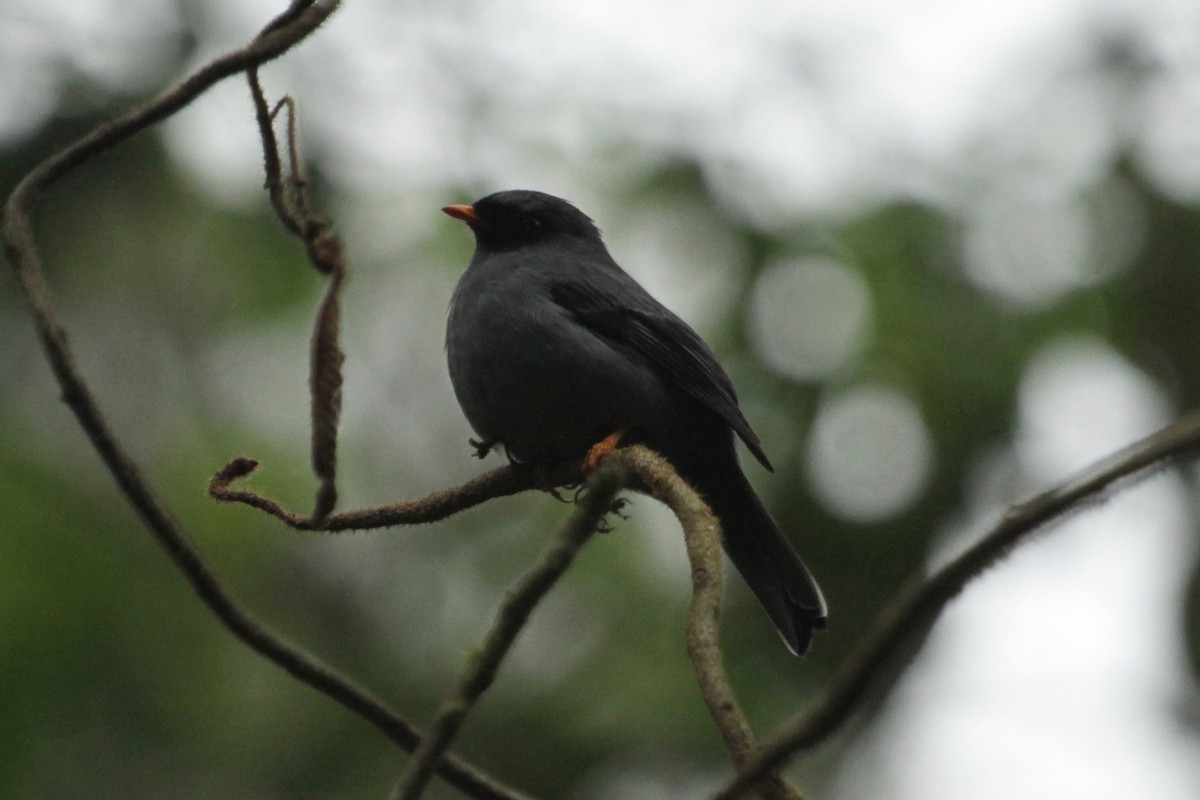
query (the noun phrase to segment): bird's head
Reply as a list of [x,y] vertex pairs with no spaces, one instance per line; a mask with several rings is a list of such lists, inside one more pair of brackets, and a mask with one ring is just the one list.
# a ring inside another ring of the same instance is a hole
[[562,237],[574,238],[597,244],[601,241],[600,232],[592,220],[568,201],[545,193],[531,190],[506,190],[489,195],[470,205],[453,205],[442,208],[445,213],[466,223],[474,233],[478,247],[490,251],[512,249]]

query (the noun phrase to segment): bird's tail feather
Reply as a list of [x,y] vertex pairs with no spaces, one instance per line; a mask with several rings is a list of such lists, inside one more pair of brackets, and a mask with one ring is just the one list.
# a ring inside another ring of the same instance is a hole
[[803,655],[809,647],[813,631],[825,628],[827,612],[825,600],[813,576],[739,470],[730,470],[725,475],[725,480],[707,488],[706,499],[722,524],[724,548],[736,568],[761,603],[792,653]]

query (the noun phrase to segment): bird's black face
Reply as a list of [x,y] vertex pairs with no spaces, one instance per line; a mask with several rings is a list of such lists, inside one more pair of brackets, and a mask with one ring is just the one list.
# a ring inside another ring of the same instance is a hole
[[518,248],[556,237],[571,237],[599,243],[601,235],[592,220],[567,201],[541,192],[526,190],[509,190],[495,193],[478,200],[471,206],[450,206],[442,209],[448,214],[466,222],[474,232],[478,247],[490,251]]

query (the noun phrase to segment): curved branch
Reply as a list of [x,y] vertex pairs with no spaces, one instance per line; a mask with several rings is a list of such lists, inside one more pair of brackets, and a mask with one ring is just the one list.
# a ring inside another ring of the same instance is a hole
[[510,465],[495,469],[454,488],[436,491],[423,497],[371,508],[338,513],[321,518],[301,515],[286,508],[276,501],[251,491],[231,488],[233,482],[248,475],[259,466],[256,460],[240,456],[232,460],[211,478],[208,489],[209,493],[217,501],[242,503],[271,515],[295,529],[305,531],[342,532],[435,522],[492,499],[513,495],[546,485],[547,479],[554,487],[578,483],[581,477],[580,462],[563,464],[539,474],[529,467]]
[[506,593],[492,626],[479,650],[471,655],[456,688],[440,707],[393,796],[397,800],[415,800],[420,797],[434,769],[481,695],[493,682],[501,663],[536,606],[573,562],[576,555],[614,507],[616,495],[629,482],[622,460],[609,456],[587,480],[576,511],[547,547],[537,561]]
[[338,9],[341,0],[310,1],[294,3],[280,18],[282,24],[272,24],[250,44],[216,59],[194,72],[175,88],[131,113],[98,126],[90,133],[44,161],[27,174],[10,196],[6,209],[5,224],[6,244],[11,247],[10,238],[25,251],[34,247],[34,240],[28,222],[28,213],[43,191],[70,171],[135,134],[173,115],[221,80],[256,66],[260,66],[282,55],[314,31]]
[[910,579],[884,607],[860,643],[842,665],[822,697],[806,712],[785,725],[736,779],[716,796],[716,800],[738,799],[796,754],[820,743],[838,729],[858,707],[868,686],[885,668],[889,658],[908,637],[931,622],[966,585],[1036,531],[1087,503],[1099,501],[1117,484],[1141,479],[1172,460],[1195,456],[1200,449],[1200,413],[1194,412],[1091,466],[1080,474],[1020,505],[1012,507],[980,542],[927,578],[919,574]]
[[[734,694],[725,671],[719,641],[719,625],[724,561],[719,521],[695,490],[681,478],[662,456],[641,445],[617,450],[623,462],[647,487],[651,495],[668,506],[680,522],[684,534],[691,571],[693,592],[688,615],[686,638],[688,652],[693,664],[701,694],[737,768],[745,768],[758,757],[760,746],[752,729]],[[774,800],[801,800],[798,791],[776,774],[763,779],[761,787],[763,795]]]
[[[308,260],[319,273],[330,276],[319,307],[310,350],[311,463],[319,482],[312,518],[319,521],[331,514],[337,502],[336,472],[338,427],[341,413],[344,354],[340,345],[340,290],[348,270],[342,243],[328,221],[313,213],[307,191],[308,184],[299,155],[295,103],[289,96],[280,101],[273,110],[269,109],[258,75],[257,67],[246,70],[255,110],[263,150],[266,186],[272,207],[285,229],[303,243]],[[292,191],[285,195],[285,181],[273,126],[277,111],[286,109],[287,148],[290,176],[286,183]]]
[[[124,116],[104,124],[32,169],[11,193],[5,206],[2,230],[6,253],[12,264],[30,310],[47,359],[62,390],[62,396],[129,503],[202,600],[239,640],[301,681],[367,719],[401,747],[414,749],[422,733],[363,689],[271,631],[239,607],[150,488],[139,469],[111,431],[90,388],[75,365],[65,329],[59,324],[43,275],[43,268],[31,225],[31,212],[43,193],[57,180],[97,155],[180,110],[221,79],[276,58],[304,39],[338,8],[338,0],[319,2],[297,0],[252,43],[206,64],[160,98]],[[514,800],[523,796],[455,758],[447,757],[438,771],[457,787],[473,797]]]

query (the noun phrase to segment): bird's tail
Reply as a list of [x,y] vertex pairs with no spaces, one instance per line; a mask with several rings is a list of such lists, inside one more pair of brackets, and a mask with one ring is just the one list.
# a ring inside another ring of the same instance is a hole
[[753,490],[740,469],[725,471],[723,480],[706,487],[705,498],[722,525],[724,550],[764,608],[789,649],[795,654],[803,655],[809,647],[813,631],[826,627],[827,608],[823,595],[813,576]]

